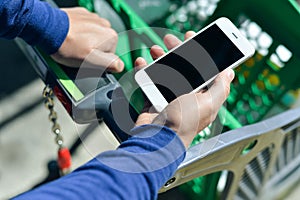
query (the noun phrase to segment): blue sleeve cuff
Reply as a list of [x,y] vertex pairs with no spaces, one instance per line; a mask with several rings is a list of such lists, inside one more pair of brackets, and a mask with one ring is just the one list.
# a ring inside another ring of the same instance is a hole
[[[101,154],[96,158],[104,165],[115,170],[125,173],[142,174],[151,174],[155,176],[151,178],[154,184],[154,194],[170,178],[171,178],[178,167],[185,157],[185,153],[186,149],[181,140],[175,132],[169,128],[157,125],[152,125],[148,124],[134,128],[131,132],[134,136],[121,144],[116,151],[109,151]],[[131,157],[132,163],[126,160]]]
[[[147,125],[142,125],[134,128],[130,131],[132,136],[131,140],[140,139],[144,139],[144,142],[151,143],[151,147],[147,146],[148,149],[146,151],[154,151],[167,146],[171,142],[177,143],[176,144],[176,149],[179,152],[175,152],[181,155],[185,151],[185,147],[183,143],[176,133],[171,129],[165,126],[158,125],[154,124],[145,124]],[[132,146],[125,147],[127,146],[127,142],[126,141],[121,144],[119,148],[125,148],[129,150]],[[143,151],[142,149],[138,149],[139,152]],[[155,145],[154,147],[152,144],[153,142]],[[156,148],[154,149],[149,149],[150,148]]]
[[[108,166],[116,170],[128,173],[144,173],[156,171],[168,167],[172,166],[173,170],[168,171],[171,172],[176,169],[183,160],[185,156],[185,147],[180,139],[174,131],[166,127],[157,125],[152,125],[148,124],[134,128],[131,132],[134,136],[123,142],[121,144],[116,151],[111,151],[105,152],[101,154],[97,157],[99,161]],[[125,160],[130,158],[136,161],[129,164],[124,165]],[[172,173],[168,174],[166,172],[166,176],[169,177],[173,175]],[[112,154],[119,155],[117,156],[112,156]],[[121,160],[124,159],[124,162]]]
[[48,4],[44,2],[37,1],[33,4],[32,13],[26,25],[22,31],[19,36],[23,39],[29,44],[34,46],[38,46],[47,53],[51,54],[55,53],[59,49],[66,37],[69,30],[69,20],[67,14],[63,11],[57,8],[53,8]]
[[59,9],[51,7],[48,3],[37,0],[0,0],[0,37],[7,39],[13,39],[19,37],[26,41],[29,44],[33,46],[38,46],[47,53],[51,54],[55,53],[59,49],[66,37],[69,30],[69,20],[67,14],[63,11]]

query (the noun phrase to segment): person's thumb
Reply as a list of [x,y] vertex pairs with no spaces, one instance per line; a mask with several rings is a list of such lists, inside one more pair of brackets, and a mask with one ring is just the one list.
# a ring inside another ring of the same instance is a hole
[[212,102],[214,105],[221,106],[228,96],[230,92],[230,84],[231,82],[234,78],[234,71],[231,69],[226,69],[217,76],[212,85],[206,92],[207,93],[212,97],[213,102]]

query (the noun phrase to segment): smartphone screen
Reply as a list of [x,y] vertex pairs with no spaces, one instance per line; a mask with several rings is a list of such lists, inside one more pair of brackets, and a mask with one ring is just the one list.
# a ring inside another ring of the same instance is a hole
[[216,24],[214,24],[190,40],[157,61],[149,67],[146,68],[145,71],[156,86],[160,92],[169,103],[177,97],[183,94],[189,93],[200,86],[207,81],[243,57],[243,54]]

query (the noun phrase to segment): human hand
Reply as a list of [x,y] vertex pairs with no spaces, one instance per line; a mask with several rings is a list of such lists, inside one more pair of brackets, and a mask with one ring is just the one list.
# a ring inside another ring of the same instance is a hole
[[[218,111],[228,96],[230,91],[230,83],[234,77],[234,73],[232,69],[226,69],[218,75],[213,84],[207,91],[201,91],[197,93],[186,94],[179,97],[173,101],[160,113],[145,112],[140,115],[137,120],[136,125],[149,124],[149,123],[167,126],[176,132],[182,141],[186,148],[188,147],[197,133],[198,133],[210,124],[216,118]],[[165,44],[169,50],[182,43],[179,39],[172,35],[167,35],[164,39]],[[151,47],[151,56],[155,59],[163,55],[164,53],[163,49],[157,46]],[[141,68],[147,64],[145,60],[141,58],[138,58],[135,63],[137,68]],[[190,37],[195,33],[191,32],[187,32],[185,36],[186,39]]]
[[110,22],[105,19],[100,17],[96,14],[92,13],[87,10],[83,8],[67,8],[62,10],[66,12],[69,18],[69,30],[66,38],[62,45],[57,52],[50,56],[56,61],[67,66],[74,67],[80,67],[83,61],[91,68],[98,68],[99,66],[103,67],[109,71],[114,72],[120,72],[124,69],[124,64],[115,54],[116,47],[118,39],[118,35],[111,27]]

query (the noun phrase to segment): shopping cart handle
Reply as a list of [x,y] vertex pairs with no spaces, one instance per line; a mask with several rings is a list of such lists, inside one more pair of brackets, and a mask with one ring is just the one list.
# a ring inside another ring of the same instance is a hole
[[[224,171],[230,171],[233,175],[230,179],[230,186],[226,192],[226,199],[233,199],[233,195],[236,193],[240,186],[240,181],[244,174],[248,173],[248,178],[253,179],[257,184],[262,183],[270,175],[270,171],[274,164],[284,138],[285,134],[296,127],[300,127],[300,108],[288,111],[287,111],[279,115],[255,124],[229,131],[198,144],[188,149],[185,160],[181,164],[173,177],[161,188],[160,192],[163,192],[182,184],[195,178],[217,172]],[[248,172],[257,167],[260,169],[263,176],[256,180],[255,173],[254,175]],[[258,166],[253,166],[252,160],[257,160]]]

